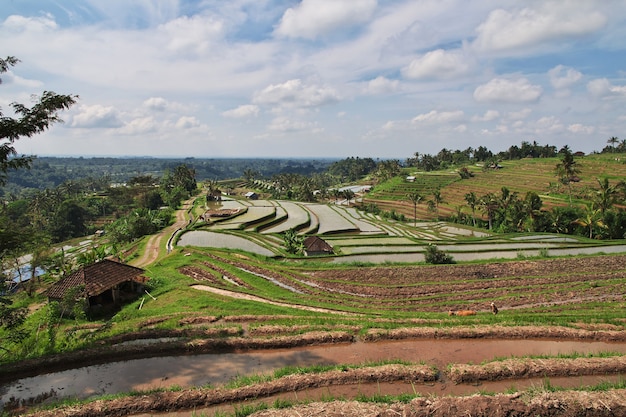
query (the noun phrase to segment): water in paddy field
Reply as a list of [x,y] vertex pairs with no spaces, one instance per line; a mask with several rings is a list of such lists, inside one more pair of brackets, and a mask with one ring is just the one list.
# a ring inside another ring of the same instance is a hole
[[[50,393],[55,398],[87,398],[97,395],[179,386],[183,388],[206,385],[218,386],[239,376],[266,374],[287,366],[302,366],[345,364],[362,364],[370,362],[394,359],[435,366],[443,372],[450,363],[478,363],[504,357],[534,355],[581,354],[605,352],[615,352],[626,353],[626,343],[576,341],[467,339],[445,340],[410,340],[318,346],[233,353],[172,356],[131,360],[91,366],[20,379],[0,387],[0,405],[12,398],[23,400]],[[423,384],[417,387],[399,382],[388,385],[392,395],[397,389],[424,392],[435,392],[439,395],[458,394],[482,390],[502,391],[514,385],[519,388],[533,384],[540,384],[541,380],[487,382],[478,387],[468,384],[455,385],[442,379],[434,384]],[[381,384],[361,384],[357,387],[343,386],[332,387],[332,396],[350,396],[355,389],[380,389]],[[566,379],[577,386],[593,377],[574,377]],[[320,392],[328,397],[327,390]],[[558,378],[549,378],[553,383]]]

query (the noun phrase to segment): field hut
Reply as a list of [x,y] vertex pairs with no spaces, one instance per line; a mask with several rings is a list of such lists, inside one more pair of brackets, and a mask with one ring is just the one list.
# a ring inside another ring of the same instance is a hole
[[244,196],[248,199],[253,200],[257,200],[258,198],[258,194],[254,192],[251,191],[244,194]]
[[303,243],[305,248],[305,255],[308,256],[325,255],[329,255],[333,253],[333,248],[325,241],[317,236],[310,236],[305,239]]
[[83,296],[87,298],[90,309],[96,308],[111,308],[119,305],[126,301],[136,299],[144,290],[147,279],[143,274],[143,269],[106,259],[96,263],[83,267],[60,280],[48,289],[47,294],[49,301],[62,301],[69,290],[78,286],[84,286]]

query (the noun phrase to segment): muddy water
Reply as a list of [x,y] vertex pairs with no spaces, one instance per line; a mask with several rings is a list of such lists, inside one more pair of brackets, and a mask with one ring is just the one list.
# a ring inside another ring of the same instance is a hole
[[[184,387],[221,384],[238,376],[265,373],[287,366],[308,366],[324,364],[358,364],[386,359],[398,359],[414,362],[424,362],[444,370],[448,363],[478,363],[500,357],[531,355],[551,355],[573,353],[621,352],[626,354],[626,343],[532,340],[513,340],[465,339],[461,340],[410,340],[307,347],[284,350],[270,350],[223,354],[211,354],[140,359],[86,367],[21,379],[0,388],[0,404],[5,404],[9,398],[26,399],[53,392],[55,397],[71,397],[86,398],[96,395],[175,386]],[[441,380],[433,389],[440,393],[448,394],[445,380]],[[485,386],[480,389],[502,390],[512,385],[510,381],[501,389]],[[410,394],[414,387],[410,385],[404,387]],[[397,389],[404,384],[388,384]]]

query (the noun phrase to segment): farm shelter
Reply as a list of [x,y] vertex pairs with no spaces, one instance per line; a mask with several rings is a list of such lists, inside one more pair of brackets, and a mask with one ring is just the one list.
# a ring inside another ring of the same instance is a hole
[[310,236],[305,239],[303,243],[305,248],[305,256],[325,255],[333,254],[333,248],[325,241],[317,236]]
[[49,289],[47,294],[49,301],[61,301],[70,289],[84,284],[84,295],[88,300],[89,308],[105,308],[119,305],[125,301],[137,298],[140,293],[144,291],[144,285],[148,278],[143,275],[144,269],[135,267],[111,260],[106,259],[99,262],[83,267],[60,280]]
[[258,198],[258,194],[254,192],[250,191],[252,192],[246,192],[244,196],[248,199],[253,200],[257,200]]

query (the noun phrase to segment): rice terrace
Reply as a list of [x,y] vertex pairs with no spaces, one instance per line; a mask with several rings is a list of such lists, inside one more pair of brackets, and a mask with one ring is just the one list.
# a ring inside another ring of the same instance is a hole
[[[449,172],[423,173],[407,170],[386,181],[358,180],[320,202],[273,198],[266,182],[253,179],[210,183],[177,210],[175,223],[127,246],[123,255],[129,264],[145,271],[147,289],[114,313],[86,321],[67,317],[53,325],[46,321],[45,297],[27,306],[37,329],[32,344],[19,351],[20,360],[4,360],[0,372],[0,398],[4,415],[63,416],[225,416],[360,415],[453,416],[478,415],[501,416],[614,416],[626,414],[626,298],[626,240],[593,238],[603,232],[601,226],[575,234],[487,228],[491,213],[458,209],[470,189],[505,197],[505,188],[540,193],[549,208],[569,207],[570,191],[580,203],[601,183],[594,179],[556,188],[537,165],[553,166],[558,159],[506,162],[500,170],[477,172],[467,180]],[[619,178],[626,178],[624,165],[601,154],[584,159],[593,175],[612,172]],[[415,191],[442,193],[439,203],[413,203],[408,196]],[[45,336],[55,349],[37,348]],[[214,198],[216,188],[230,189]]]

